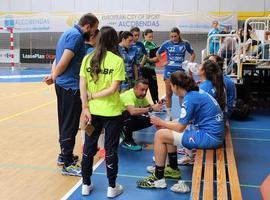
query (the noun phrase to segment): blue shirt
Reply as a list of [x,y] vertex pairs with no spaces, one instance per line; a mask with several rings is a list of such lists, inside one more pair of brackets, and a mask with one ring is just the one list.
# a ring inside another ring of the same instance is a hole
[[[220,37],[211,37],[209,45],[210,45],[210,54],[217,54],[217,53],[219,50],[219,45]],[[214,34],[219,34],[220,32],[220,30],[218,29],[211,29],[208,34],[208,37]]]
[[206,81],[200,83],[199,86],[200,90],[202,90],[207,93],[211,95],[212,97],[216,98],[217,96],[216,88],[214,87],[211,81],[207,80],[204,80]]
[[234,106],[235,106],[236,94],[236,90],[234,82],[233,82],[229,76],[224,75],[224,83],[226,88],[227,100],[228,115],[230,116],[232,114]]
[[188,53],[192,54],[195,52],[188,41],[181,41],[177,43],[173,43],[173,42],[169,40],[165,42],[164,42],[158,50],[157,53],[160,54],[164,52],[168,53],[167,54],[168,64],[166,67],[170,67],[174,68],[177,67],[181,67],[182,63],[185,59],[185,54],[187,50],[188,52]]
[[90,54],[94,49],[94,48],[91,44],[85,43],[85,48],[86,54]]
[[197,128],[217,140],[223,141],[224,137],[224,127],[223,114],[217,102],[213,97],[208,94],[204,92],[191,91],[187,92],[183,99],[183,102],[181,106],[181,112],[180,116],[179,121],[182,125],[187,125],[191,122],[193,122]]
[[137,49],[133,46],[132,46],[127,50],[123,47],[119,45],[118,48],[121,55],[124,60],[126,76],[127,79],[134,79],[134,65],[136,64],[137,54]]
[[81,29],[78,25],[75,25],[74,27],[67,31],[63,33],[58,41],[56,49],[56,64],[59,62],[62,56],[65,49],[69,49],[70,50],[75,54],[73,58],[72,58],[65,71],[60,75],[56,78],[56,84],[63,88],[67,90],[70,89],[75,90],[79,89],[79,74],[82,61],[85,54],[84,40],[83,33]]
[[139,65],[144,55],[147,55],[147,52],[142,42],[138,41],[136,43],[132,44],[132,47],[136,49],[137,50],[136,57],[136,64]]

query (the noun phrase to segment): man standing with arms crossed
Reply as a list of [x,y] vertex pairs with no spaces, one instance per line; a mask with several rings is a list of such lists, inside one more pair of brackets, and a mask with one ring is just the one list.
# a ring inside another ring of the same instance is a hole
[[81,105],[79,85],[79,74],[82,60],[85,54],[84,40],[96,31],[99,23],[97,17],[90,13],[89,13],[82,16],[76,25],[62,34],[57,44],[56,51],[56,58],[52,67],[51,76],[45,77],[44,81],[49,85],[50,84],[55,83],[55,87],[57,99],[59,132],[59,140],[61,151],[58,157],[57,164],[62,166],[63,164],[62,175],[81,176],[81,168],[75,164],[78,160],[78,156],[73,156],[73,151],[75,144],[75,138],[78,130],[81,111]]

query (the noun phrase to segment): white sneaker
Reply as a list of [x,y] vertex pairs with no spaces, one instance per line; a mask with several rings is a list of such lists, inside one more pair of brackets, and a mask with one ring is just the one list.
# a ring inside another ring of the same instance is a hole
[[177,160],[179,166],[180,165],[193,165],[194,163],[194,158],[192,158],[187,155],[186,155],[181,158]]
[[183,180],[179,180],[177,184],[175,184],[170,188],[173,192],[180,193],[185,193],[190,192],[190,188],[189,187]]
[[116,183],[115,187],[113,188],[109,186],[107,192],[107,197],[112,198],[113,198],[119,195],[123,192],[123,188],[122,185]]
[[91,182],[91,185],[89,185],[83,184],[82,187],[82,195],[86,196],[90,194],[93,189],[93,185]]

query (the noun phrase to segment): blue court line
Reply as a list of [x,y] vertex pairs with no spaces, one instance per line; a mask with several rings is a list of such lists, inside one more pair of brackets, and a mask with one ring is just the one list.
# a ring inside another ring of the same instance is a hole
[[[146,177],[144,176],[139,176],[124,174],[119,174],[116,176],[129,178],[140,179]],[[261,187],[257,185],[245,184],[240,184],[241,187],[250,188],[259,188]],[[94,172],[93,174],[97,175],[106,176],[108,175],[106,173]],[[193,181],[191,180],[183,180],[182,178],[183,181],[191,183]],[[177,183],[177,180],[173,179],[165,179],[167,180],[176,181]],[[229,184],[229,181],[226,182]],[[213,182],[216,183],[216,181]],[[203,183],[203,180],[202,181]]]
[[261,131],[270,131],[270,129],[266,129],[256,128],[249,128],[235,127],[231,127],[231,129],[240,130],[248,130]]
[[238,140],[243,140],[256,141],[269,142],[270,142],[270,139],[266,139],[254,138],[244,138],[238,137],[234,137],[231,139]]

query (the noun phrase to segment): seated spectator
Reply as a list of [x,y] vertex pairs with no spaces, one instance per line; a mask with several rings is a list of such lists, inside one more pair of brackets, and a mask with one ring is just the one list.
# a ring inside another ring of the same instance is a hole
[[143,79],[138,79],[135,84],[134,88],[129,89],[120,95],[121,102],[123,106],[123,111],[124,109],[123,116],[124,119],[122,132],[121,137],[123,138],[122,147],[130,150],[137,151],[142,150],[141,146],[136,144],[132,136],[133,132],[146,128],[151,126],[150,119],[148,113],[154,111],[158,112],[162,110],[162,104],[157,103],[151,106],[147,100],[146,96],[149,86],[148,80]]

